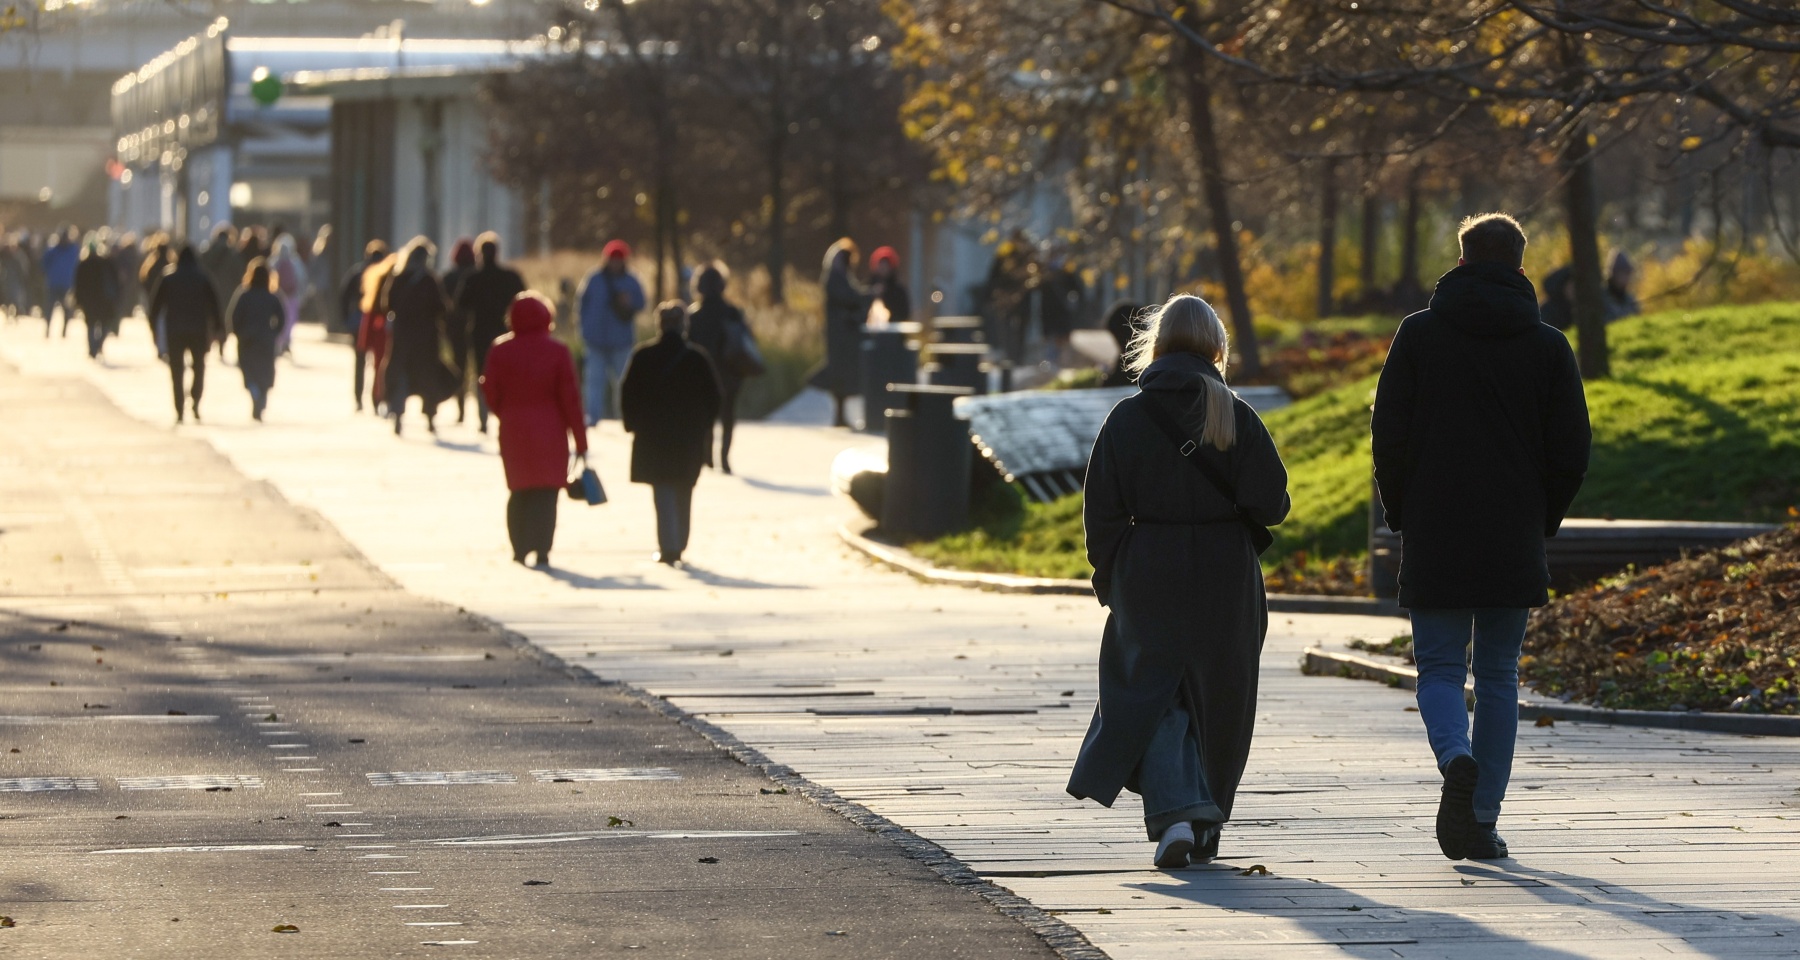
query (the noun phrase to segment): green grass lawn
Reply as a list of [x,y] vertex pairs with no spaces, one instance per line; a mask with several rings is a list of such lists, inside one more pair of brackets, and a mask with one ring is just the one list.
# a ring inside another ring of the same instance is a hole
[[[1775,522],[1787,517],[1786,509],[1800,503],[1800,302],[1663,312],[1621,321],[1609,328],[1614,377],[1586,385],[1596,441],[1589,476],[1571,511],[1573,516]],[[1371,376],[1304,399],[1265,418],[1289,469],[1293,511],[1264,560],[1271,563],[1301,555],[1316,558],[1364,553],[1371,473],[1366,425],[1376,379]],[[980,528],[912,548],[943,565],[1044,576],[1083,577],[1090,573],[1083,556],[1079,496],[1044,505],[1024,504],[1021,511],[987,510]]]

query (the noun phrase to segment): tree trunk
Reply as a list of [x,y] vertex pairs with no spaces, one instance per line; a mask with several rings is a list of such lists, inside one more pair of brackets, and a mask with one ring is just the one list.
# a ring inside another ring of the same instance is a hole
[[1419,225],[1422,214],[1422,188],[1423,164],[1415,164],[1408,174],[1403,214],[1401,260],[1395,293],[1402,309],[1410,310],[1417,304],[1423,291],[1418,275],[1419,262]]
[[1606,337],[1603,275],[1597,232],[1598,207],[1592,156],[1586,123],[1578,123],[1570,130],[1570,138],[1562,153],[1565,177],[1565,212],[1570,240],[1575,322],[1578,333],[1578,357],[1583,379],[1606,378],[1609,374],[1609,358]]
[[1338,216],[1338,157],[1326,157],[1321,174],[1320,223],[1316,310],[1317,317],[1322,319],[1334,313],[1335,252]]
[[787,137],[785,111],[777,109],[768,151],[768,195],[769,205],[767,254],[765,263],[769,276],[769,295],[773,306],[785,303],[784,270],[786,262],[785,227],[787,201],[784,184],[785,174],[785,147]]
[[[1240,369],[1245,378],[1261,374],[1260,353],[1249,303],[1233,219],[1212,110],[1212,89],[1208,75],[1210,65],[1206,53],[1187,45],[1184,54],[1190,132],[1198,155],[1203,190],[1208,207],[1219,260],[1219,270],[1238,349]],[[1190,6],[1184,16],[1195,17]]]
[[1360,295],[1366,308],[1374,305],[1377,299],[1377,262],[1380,238],[1381,203],[1372,183],[1364,186],[1361,206],[1359,276]]
[[660,181],[655,189],[653,216],[653,245],[655,253],[654,292],[649,299],[658,301],[662,296],[665,289],[666,237],[666,220],[664,213],[667,202],[667,187]]

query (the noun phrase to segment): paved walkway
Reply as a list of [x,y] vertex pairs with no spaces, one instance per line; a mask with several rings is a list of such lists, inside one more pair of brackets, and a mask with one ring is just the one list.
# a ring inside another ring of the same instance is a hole
[[[1089,601],[929,587],[872,567],[837,544],[832,532],[849,510],[825,490],[827,464],[854,435],[800,426],[747,425],[739,430],[738,477],[704,476],[698,492],[689,570],[654,565],[648,490],[625,484],[626,444],[611,424],[596,432],[596,461],[614,502],[595,510],[565,503],[552,576],[511,566],[500,516],[505,495],[491,445],[470,429],[447,426],[434,442],[415,417],[399,441],[378,420],[349,413],[346,349],[302,337],[295,364],[282,363],[267,424],[252,425],[232,370],[217,370],[206,405],[207,426],[181,429],[211,442],[241,469],[322,515],[403,586],[491,617],[570,661],[668,697],[820,783],[941,844],[976,870],[1057,913],[1114,957],[1544,957],[1791,956],[1800,951],[1799,742],[1568,724],[1522,730],[1520,763],[1503,827],[1518,859],[1504,864],[1451,864],[1437,854],[1430,832],[1437,783],[1408,696],[1375,684],[1301,676],[1296,663],[1305,644],[1404,632],[1401,620],[1310,615],[1276,616],[1266,648],[1258,740],[1220,865],[1169,874],[1150,870],[1135,801],[1110,812],[1071,801],[1060,789],[1095,696],[1092,664],[1103,612]],[[156,423],[171,420],[166,377],[137,322],[101,368],[88,364],[74,340],[46,345],[23,326],[0,333],[0,357],[35,371],[90,376],[131,413]]]

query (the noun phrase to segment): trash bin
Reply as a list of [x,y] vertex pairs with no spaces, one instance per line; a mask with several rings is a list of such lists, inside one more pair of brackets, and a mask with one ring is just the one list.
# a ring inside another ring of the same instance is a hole
[[890,383],[911,384],[918,378],[917,352],[912,340],[919,332],[919,325],[908,323],[870,330],[866,334],[861,345],[860,368],[864,415],[863,430],[878,433],[885,431],[887,409],[897,405],[887,388]]
[[897,406],[887,410],[888,467],[880,526],[883,533],[900,541],[931,539],[967,528],[969,522],[972,446],[966,422],[955,417],[954,399],[974,393],[969,387],[895,383],[887,386]]
[[930,383],[935,385],[968,387],[977,395],[989,393],[989,376],[983,365],[990,351],[985,344],[937,343],[931,345],[929,349],[933,366],[928,369]]
[[930,323],[935,340],[941,343],[978,343],[985,339],[983,318],[976,316],[937,317]]

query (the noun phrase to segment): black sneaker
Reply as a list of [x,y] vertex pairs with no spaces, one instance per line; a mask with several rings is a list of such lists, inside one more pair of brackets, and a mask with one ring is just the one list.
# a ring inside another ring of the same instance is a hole
[[1462,860],[1470,855],[1468,851],[1476,836],[1478,828],[1473,809],[1473,796],[1479,777],[1479,769],[1474,757],[1459,755],[1443,768],[1444,783],[1436,819],[1436,836],[1441,852],[1450,860]]
[[1210,863],[1218,857],[1222,825],[1215,823],[1196,822],[1194,826],[1196,835],[1196,844],[1189,856],[1189,864],[1200,865]]
[[1497,832],[1497,825],[1493,823],[1478,823],[1473,837],[1466,848],[1466,858],[1473,860],[1487,860],[1508,859],[1510,855],[1506,842]]

